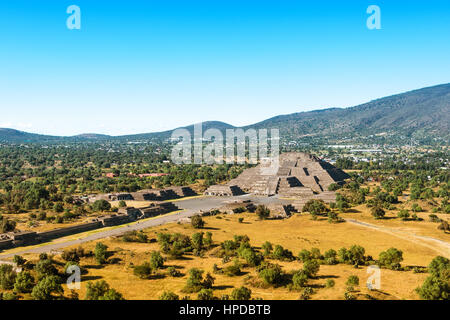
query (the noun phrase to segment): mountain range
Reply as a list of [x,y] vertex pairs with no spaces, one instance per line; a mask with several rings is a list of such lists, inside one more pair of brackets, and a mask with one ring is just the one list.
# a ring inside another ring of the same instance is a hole
[[[324,139],[328,141],[339,139],[376,137],[385,136],[388,140],[409,139],[415,139],[419,141],[439,141],[447,145],[449,140],[450,106],[450,83],[406,92],[378,99],[357,106],[346,108],[332,108],[277,116],[242,128],[246,129],[279,128],[282,139],[295,141],[301,139]],[[165,139],[169,138],[173,130],[158,132],[118,136],[111,136],[92,133],[68,137],[43,135],[31,133],[5,128],[0,128],[0,141],[10,143],[71,142],[94,141],[131,141],[153,139]],[[210,128],[216,128],[223,131],[235,127],[229,124],[218,121],[203,122],[203,130]],[[192,132],[194,124],[183,128],[185,128]]]

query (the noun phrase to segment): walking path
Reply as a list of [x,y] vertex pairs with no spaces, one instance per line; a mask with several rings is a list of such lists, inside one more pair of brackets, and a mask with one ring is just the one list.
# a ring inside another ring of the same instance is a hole
[[417,235],[413,233],[393,228],[375,225],[357,220],[353,219],[345,219],[347,222],[390,234],[403,239],[431,249],[437,252],[441,255],[445,257],[450,258],[450,243],[445,241],[427,236],[423,236]]

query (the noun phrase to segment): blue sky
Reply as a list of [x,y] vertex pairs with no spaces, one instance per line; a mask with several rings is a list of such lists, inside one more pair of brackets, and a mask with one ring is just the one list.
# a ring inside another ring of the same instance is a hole
[[[207,120],[220,120],[236,125],[250,124],[276,115],[332,107],[348,107],[388,95],[433,85],[450,82],[450,0],[410,1],[281,1],[212,0],[206,1],[183,0],[139,1],[26,1],[0,1],[0,126],[44,134],[67,135],[92,132],[116,135],[158,131]],[[70,30],[66,28],[67,7],[74,4],[81,8],[81,30]],[[368,30],[366,8],[373,3],[381,8],[381,30]]]

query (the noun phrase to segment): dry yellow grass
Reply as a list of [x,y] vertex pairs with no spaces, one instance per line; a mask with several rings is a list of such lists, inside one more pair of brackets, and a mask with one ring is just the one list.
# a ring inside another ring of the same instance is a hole
[[[437,254],[433,249],[389,234],[348,223],[330,224],[325,220],[312,221],[309,216],[294,216],[285,220],[276,220],[260,221],[256,219],[255,214],[246,214],[236,215],[205,218],[207,230],[213,234],[213,239],[216,244],[224,240],[232,239],[234,235],[249,235],[252,245],[258,247],[266,241],[281,245],[297,254],[302,249],[318,248],[323,252],[331,248],[337,250],[342,247],[349,247],[355,243],[364,247],[367,254],[377,258],[380,252],[392,247],[402,250],[404,258],[403,265],[426,266]],[[82,265],[88,268],[88,274],[83,277],[82,287],[79,293],[82,299],[85,294],[87,281],[104,279],[114,288],[123,294],[126,299],[157,299],[165,291],[172,291],[182,296],[186,295],[181,291],[186,282],[188,270],[193,267],[200,268],[208,272],[212,272],[213,265],[223,266],[221,259],[206,254],[203,258],[188,255],[185,260],[167,260],[165,266],[176,266],[185,276],[178,278],[166,277],[147,280],[140,279],[133,274],[132,265],[137,265],[149,260],[151,251],[160,249],[158,244],[125,243],[117,239],[104,239],[102,242],[115,252],[113,258],[120,258],[119,263],[98,268],[93,258],[83,259]],[[309,282],[316,287],[313,299],[342,299],[346,288],[345,283],[349,275],[357,275],[360,279],[359,290],[363,293],[370,293],[364,286],[368,277],[366,266],[356,269],[351,266],[339,264],[335,266],[321,266],[318,278]],[[371,292],[370,294],[380,299],[419,299],[414,290],[423,282],[428,274],[417,274],[411,271],[394,271],[382,269],[381,276],[381,293]],[[253,287],[246,282],[247,277],[256,277],[255,268],[243,268],[244,276],[231,277],[215,274],[214,295],[219,296],[231,293],[232,289],[244,285],[251,288],[254,297],[260,297],[264,299],[298,299],[300,291],[289,291],[286,287],[274,288],[261,288]],[[189,235],[197,231],[187,224],[174,224],[176,223],[144,230],[150,237],[155,238],[157,232],[178,232]],[[299,270],[303,265],[299,262],[275,262],[281,264],[284,271]],[[337,282],[333,288],[320,288],[329,278]],[[82,246],[92,251],[96,242],[91,242]],[[237,222],[239,217],[244,217],[244,223]],[[196,298],[196,294],[190,294],[191,298]],[[160,272],[165,274],[168,270],[164,269]]]

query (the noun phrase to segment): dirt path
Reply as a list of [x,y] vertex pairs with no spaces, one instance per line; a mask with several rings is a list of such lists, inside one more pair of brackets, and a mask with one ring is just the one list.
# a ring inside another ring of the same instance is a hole
[[450,258],[450,243],[442,240],[426,236],[421,236],[416,234],[393,228],[375,225],[357,220],[353,219],[345,219],[347,222],[362,226],[376,230],[382,232],[384,232],[397,237],[414,243],[431,249],[435,251],[441,255],[445,257]]

